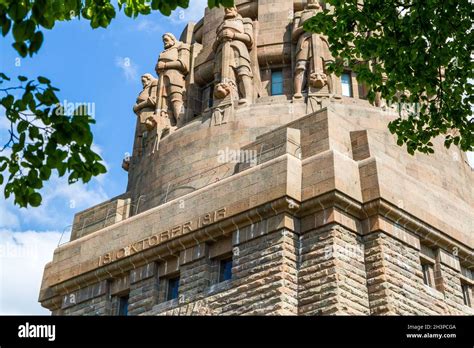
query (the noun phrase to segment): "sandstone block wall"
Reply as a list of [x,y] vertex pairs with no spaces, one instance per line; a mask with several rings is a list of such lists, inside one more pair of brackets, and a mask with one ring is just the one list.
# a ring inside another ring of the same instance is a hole
[[[418,154],[414,159],[401,149],[389,146],[385,127],[390,115],[364,105],[333,104],[318,112],[305,116],[288,113],[283,126],[265,128],[264,113],[269,109],[258,105],[226,126],[228,131],[238,123],[248,129],[252,122],[263,122],[260,130],[247,133],[238,148],[259,153],[254,163],[234,163],[233,172],[221,180],[209,183],[190,193],[179,195],[166,203],[79,238],[58,248],[51,263],[46,267],[40,300],[56,314],[117,315],[121,297],[128,296],[128,311],[130,315],[220,314],[224,315],[293,314],[307,315],[334,314],[388,315],[395,314],[474,314],[473,309],[464,304],[461,285],[473,284],[472,212],[467,211],[471,201],[468,191],[451,199],[459,183],[471,179],[472,175],[461,163],[454,160],[440,144],[437,159]],[[232,280],[218,282],[219,259],[233,258]],[[422,258],[428,258],[433,264],[433,286],[423,284]],[[179,276],[179,298],[167,301],[168,281]],[[202,149],[215,144],[204,126],[196,125]],[[219,146],[235,146],[233,137],[217,137]],[[440,180],[438,176],[443,175],[451,159],[452,175]],[[425,165],[428,169],[426,181],[416,184]],[[186,131],[186,126],[182,130],[187,142],[192,139]],[[109,252],[117,257],[103,262]],[[181,141],[177,133],[169,141]],[[447,192],[445,201],[435,200]],[[274,110],[288,109],[284,103]],[[451,210],[463,213],[450,215]],[[269,112],[268,119],[277,117]]]
[[[129,294],[129,315],[340,315],[344,314],[361,315],[451,315],[474,314],[474,309],[463,304],[460,278],[462,274],[437,260],[444,286],[440,289],[425,285],[422,278],[419,247],[405,243],[382,232],[362,236],[336,223],[331,223],[323,227],[306,231],[300,230],[280,229],[271,231],[267,229],[268,224],[261,222],[233,232],[233,236],[211,242],[197,259],[172,258],[164,262],[157,261],[133,270],[121,278],[92,285],[75,293],[77,304],[70,303],[71,295],[65,299],[61,310],[56,314],[93,315],[116,315],[118,310],[117,294]],[[219,283],[216,278],[216,255],[222,253],[229,255],[229,245],[233,260],[232,279]],[[167,280],[170,274],[180,276],[179,298],[166,301]],[[216,254],[212,249],[218,243],[224,243],[228,246]],[[315,215],[309,215],[304,219],[312,219]],[[301,221],[302,228],[306,223]]]

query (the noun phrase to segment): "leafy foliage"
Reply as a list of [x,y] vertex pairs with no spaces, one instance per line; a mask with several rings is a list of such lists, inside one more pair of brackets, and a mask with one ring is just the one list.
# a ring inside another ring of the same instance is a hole
[[344,68],[343,62],[348,62],[351,69],[357,73],[358,80],[366,84],[369,90],[368,99],[373,102],[379,96],[389,104],[400,103],[416,105],[406,117],[401,116],[389,124],[390,131],[397,135],[399,145],[406,144],[409,153],[414,154],[416,150],[425,153],[433,153],[432,139],[440,135],[444,135],[446,148],[454,143],[464,151],[472,151],[474,139],[474,121],[471,108],[474,101],[472,80],[474,75],[472,56],[474,40],[472,30],[472,23],[474,4],[468,0],[447,1],[443,0],[400,0],[396,1],[374,0],[357,1],[327,0],[332,9],[326,9],[305,23],[305,28],[310,31],[324,34],[328,37],[332,54],[339,59],[330,66],[330,70],[340,75]]
[[[49,179],[54,169],[61,178],[68,171],[70,184],[80,179],[86,183],[92,177],[106,172],[105,167],[100,162],[102,158],[91,149],[93,137],[89,126],[95,122],[83,107],[76,109],[71,115],[67,114],[65,109],[60,105],[55,93],[57,89],[53,87],[48,79],[41,76],[24,84],[28,79],[23,76],[18,76],[20,85],[15,87],[0,88],[6,95],[0,100],[0,104],[6,109],[6,118],[10,121],[9,140],[0,153],[0,185],[6,176],[7,180],[4,193],[7,199],[12,193],[15,198],[15,203],[22,207],[40,205],[42,198],[38,191],[43,187],[43,182]],[[10,93],[13,89],[23,91],[22,97],[16,100]],[[3,74],[0,74],[0,86],[10,79]],[[9,156],[5,154],[9,148]]]
[[[70,183],[80,180],[85,182],[106,171],[100,156],[92,150],[92,136],[90,125],[95,122],[83,109],[79,109],[70,114],[60,106],[56,93],[58,89],[53,87],[48,79],[40,76],[35,81],[23,76],[18,76],[18,84],[13,84],[8,76],[0,71],[0,104],[5,110],[5,116],[10,123],[9,140],[0,150],[0,186],[6,181],[4,192],[6,198],[13,194],[15,204],[23,207],[40,205],[42,200],[40,190],[55,170],[60,177],[69,174],[68,178]],[[12,45],[21,57],[33,56],[41,48],[44,38],[42,29],[52,29],[56,22],[82,18],[90,21],[90,26],[94,29],[99,27],[106,28],[118,13],[111,0],[0,0],[0,27],[2,36],[12,35],[14,41]],[[139,15],[146,15],[156,10],[167,16],[178,7],[187,8],[190,0],[118,0],[118,10],[123,10],[126,16],[135,18]],[[233,6],[233,0],[208,0],[209,7],[223,6]],[[23,91],[21,98],[14,97],[13,91]]]

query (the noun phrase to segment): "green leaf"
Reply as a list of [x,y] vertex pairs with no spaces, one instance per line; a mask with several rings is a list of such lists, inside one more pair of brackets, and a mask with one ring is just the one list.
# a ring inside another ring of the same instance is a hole
[[2,36],[6,36],[10,30],[12,21],[8,19],[5,19],[2,26]]
[[13,95],[7,95],[7,96],[3,98],[0,100],[0,104],[2,104],[5,108],[6,109],[11,109],[9,108],[13,105],[14,99]]
[[39,134],[40,136],[39,129],[36,127],[31,127],[29,131],[29,135],[32,140],[35,138],[38,138]]
[[151,6],[152,10],[157,10],[159,9],[160,1],[161,0],[152,0],[151,2]]
[[31,56],[34,53],[38,52],[42,45],[44,39],[43,34],[41,31],[37,31],[33,36],[30,41],[29,51]]
[[48,180],[50,178],[51,174],[51,170],[50,168],[46,166],[42,166],[40,169],[40,178],[43,180]]
[[5,160],[0,166],[0,172],[2,172],[7,168],[8,164],[7,160]]
[[106,167],[99,163],[96,163],[93,168],[94,168],[94,173],[101,174],[106,173]]
[[221,0],[222,5],[225,7],[232,7],[234,5],[234,1],[232,0]]
[[[178,0],[178,1],[177,5],[182,8],[186,8],[185,9],[189,7],[189,0]],[[233,3],[233,0],[230,1]]]
[[28,203],[32,206],[34,207],[38,207],[41,203],[42,202],[42,198],[40,194],[36,192],[35,192],[30,195],[29,195],[28,199]]
[[14,38],[16,42],[22,42],[29,39],[34,35],[35,25],[33,21],[31,20],[27,20],[22,22],[16,23],[14,23],[12,31],[13,35]]
[[29,122],[28,122],[24,120],[23,120],[19,122],[17,128],[18,133],[22,133],[28,128]]
[[21,20],[27,15],[28,11],[28,7],[25,0],[21,0],[17,1],[12,1],[8,10],[8,14],[12,20],[16,21],[20,21]]
[[22,42],[16,42],[12,44],[12,45],[16,51],[20,54],[20,56],[24,58],[25,57],[27,56],[28,50],[26,43]]
[[51,82],[50,80],[42,76],[38,76],[37,80],[38,80],[39,83],[44,84],[50,84]]

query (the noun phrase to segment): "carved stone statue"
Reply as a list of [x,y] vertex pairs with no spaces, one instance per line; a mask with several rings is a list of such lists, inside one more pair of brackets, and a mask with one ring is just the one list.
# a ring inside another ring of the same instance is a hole
[[225,124],[233,120],[234,112],[234,108],[231,97],[226,98],[226,96],[230,96],[233,90],[236,90],[236,86],[234,84],[231,80],[228,84],[220,83],[215,87],[214,94],[218,99],[214,104],[212,108],[211,121],[210,126],[217,126]]
[[160,53],[155,69],[159,77],[157,102],[156,109],[159,116],[169,118],[172,127],[181,127],[184,119],[184,104],[186,77],[188,73],[190,56],[190,46],[179,41],[170,33],[166,33],[162,36],[165,50]]
[[122,162],[122,169],[123,169],[128,172],[130,167],[130,157],[125,157]]
[[232,85],[231,82],[236,86],[239,100],[239,104],[246,104],[252,101],[252,94],[253,88],[252,81],[253,77],[251,65],[251,59],[249,51],[253,44],[253,26],[251,18],[243,18],[238,12],[236,7],[225,9],[224,21],[218,27],[216,31],[217,37],[213,47],[216,55],[215,58],[214,75],[216,84],[215,93],[216,98],[222,99],[230,93]]
[[294,89],[294,98],[298,99],[303,97],[302,92],[308,80],[309,86],[318,90],[327,85],[329,93],[333,93],[333,82],[331,77],[327,75],[325,67],[326,63],[332,59],[329,50],[327,42],[321,35],[305,32],[303,27],[304,23],[318,13],[322,9],[317,0],[308,0],[307,8],[302,11],[296,13],[293,25],[292,39],[296,43]]
[[145,125],[148,130],[154,129],[156,122],[155,115],[156,101],[158,80],[151,75],[152,74],[146,73],[141,78],[143,89],[138,96],[135,104],[133,110],[139,118],[141,124]]

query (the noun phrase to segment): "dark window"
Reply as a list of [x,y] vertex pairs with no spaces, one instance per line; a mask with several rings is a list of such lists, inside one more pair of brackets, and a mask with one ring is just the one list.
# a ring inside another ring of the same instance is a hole
[[175,277],[177,278],[170,278],[168,281],[167,301],[174,299],[178,298],[179,286],[179,277]]
[[427,285],[431,287],[433,287],[433,281],[432,277],[433,271],[433,267],[432,265],[428,263],[424,263],[423,265],[422,263],[423,280],[425,285]]
[[282,95],[283,93],[283,74],[281,70],[276,70],[271,72],[271,95]]
[[219,276],[219,282],[230,280],[232,277],[232,260],[230,257],[229,259],[225,259],[220,261]]
[[343,96],[351,97],[353,96],[352,87],[351,74],[350,72],[346,72],[341,75],[342,93]]
[[126,316],[128,315],[128,311],[129,297],[128,295],[120,297],[119,298],[119,304],[118,315],[122,316]]
[[209,91],[208,106],[209,108],[213,106],[213,97],[214,89],[214,85],[212,85],[209,87]]
[[470,307],[471,305],[470,290],[471,290],[469,285],[467,284],[462,284],[462,290],[464,303],[465,305]]

